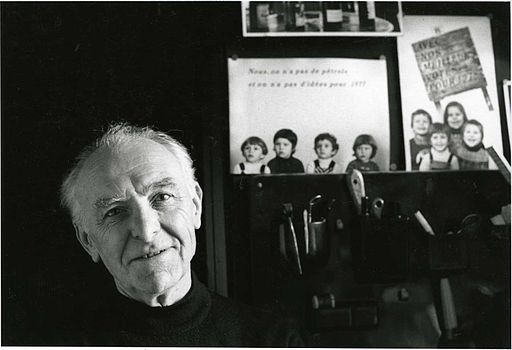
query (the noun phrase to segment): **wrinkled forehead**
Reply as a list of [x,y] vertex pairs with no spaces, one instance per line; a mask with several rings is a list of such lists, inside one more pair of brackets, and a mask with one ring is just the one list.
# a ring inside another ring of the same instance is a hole
[[86,160],[78,178],[78,200],[85,204],[104,194],[111,192],[124,192],[126,186],[147,186],[154,182],[160,181],[165,178],[170,178],[180,186],[187,186],[191,180],[185,178],[182,166],[176,156],[164,146],[151,140],[140,139],[109,147],[105,147],[97,150]]

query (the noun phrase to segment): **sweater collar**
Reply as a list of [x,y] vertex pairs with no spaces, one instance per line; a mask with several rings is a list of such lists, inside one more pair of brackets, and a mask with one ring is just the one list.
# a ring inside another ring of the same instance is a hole
[[450,130],[451,134],[461,134],[461,132],[462,128],[455,129],[450,127]]
[[478,151],[484,147],[482,142],[477,145],[472,147],[470,147],[466,144],[464,142],[464,147],[465,145],[466,149],[472,152],[474,152]]
[[210,294],[207,289],[197,278],[193,272],[192,277],[192,286],[188,293],[179,301],[175,304],[163,307],[152,307],[124,296],[117,292],[112,301],[111,311],[122,325],[123,329],[133,332],[144,334],[169,334],[170,332],[181,331],[196,327],[204,320],[210,310],[211,302]]

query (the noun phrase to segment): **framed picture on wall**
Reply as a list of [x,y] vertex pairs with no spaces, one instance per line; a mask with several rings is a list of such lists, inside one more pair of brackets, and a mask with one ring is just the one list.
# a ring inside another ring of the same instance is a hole
[[228,62],[229,82],[230,167],[233,174],[262,174],[305,173],[316,174],[348,172],[352,167],[362,171],[387,171],[390,167],[390,136],[386,59],[316,58],[230,58]]
[[487,16],[404,16],[404,35],[397,39],[403,118],[406,170],[467,170],[496,169],[496,165],[484,149],[491,146],[499,153],[503,152],[501,127],[490,22]]
[[242,1],[242,23],[243,35],[247,37],[256,36],[399,36],[402,32],[402,16],[401,3],[397,1],[386,2],[368,1],[343,1],[339,2],[299,1],[266,2],[262,1]]

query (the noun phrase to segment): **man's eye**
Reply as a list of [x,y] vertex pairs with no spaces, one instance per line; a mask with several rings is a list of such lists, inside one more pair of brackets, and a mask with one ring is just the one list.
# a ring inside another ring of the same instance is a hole
[[172,196],[166,193],[160,193],[153,197],[153,202],[164,202],[170,200]]
[[122,210],[121,209],[116,207],[117,208],[113,208],[107,211],[104,216],[107,217],[113,217],[121,213]]

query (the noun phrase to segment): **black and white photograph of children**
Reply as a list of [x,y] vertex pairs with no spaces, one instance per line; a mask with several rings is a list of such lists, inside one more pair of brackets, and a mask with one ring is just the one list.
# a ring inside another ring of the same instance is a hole
[[[259,138],[267,147],[268,153],[261,152],[260,163],[268,166],[271,174],[337,174],[345,172],[350,162],[363,171],[388,171],[390,164],[390,133],[386,61],[377,59],[314,58],[228,58],[230,106],[230,168],[233,174],[241,174],[239,165],[243,162],[246,169],[250,167],[248,159],[240,147],[251,136]],[[260,165],[253,165],[253,173],[266,173]]]
[[[491,146],[499,153],[503,152],[499,107],[489,17],[449,16],[404,16],[404,35],[397,39],[401,90],[406,170],[420,171],[439,170],[473,170],[496,169],[496,165],[485,149]],[[456,48],[442,46],[442,40],[435,41],[436,36],[449,35],[461,30],[470,34],[461,45]],[[474,88],[463,86],[464,78],[473,77],[475,65],[479,67],[479,81]],[[425,45],[419,54],[417,44],[428,41],[433,46]],[[469,51],[467,56],[451,53],[456,49]],[[466,59],[461,61],[461,57],[478,57],[475,59]],[[437,101],[430,100],[433,96],[442,97]],[[424,57],[429,55],[435,55],[431,61]],[[423,74],[426,69],[430,69],[431,75]]]

